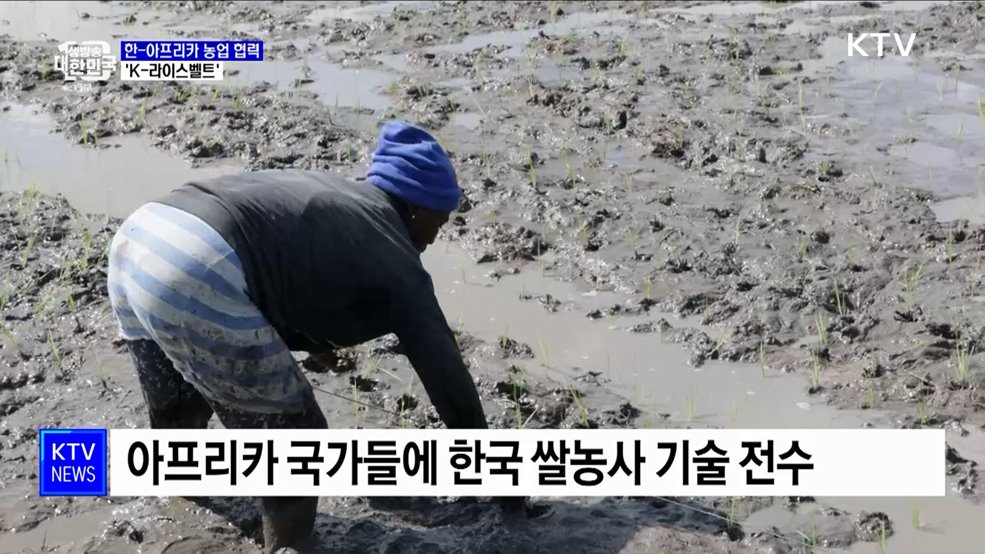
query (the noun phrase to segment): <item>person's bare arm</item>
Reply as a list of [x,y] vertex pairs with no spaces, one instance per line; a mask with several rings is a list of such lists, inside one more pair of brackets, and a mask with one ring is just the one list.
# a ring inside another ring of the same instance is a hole
[[476,386],[461,356],[457,343],[435,296],[431,280],[427,276],[416,290],[406,291],[396,302],[393,314],[395,331],[408,358],[421,380],[426,392],[442,420],[448,428],[488,428],[485,415]]
[[[422,381],[428,395],[447,428],[482,429],[488,428],[480,398],[474,382],[461,356],[456,340],[434,295],[433,286],[429,277],[425,286],[413,294],[411,300],[398,312],[403,314],[397,326],[397,334],[408,357]],[[508,497],[497,497],[493,499],[509,514],[526,516],[527,496]]]

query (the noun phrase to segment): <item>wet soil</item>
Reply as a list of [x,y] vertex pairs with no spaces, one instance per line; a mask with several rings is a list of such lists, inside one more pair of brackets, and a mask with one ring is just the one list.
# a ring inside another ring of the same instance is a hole
[[[0,186],[0,322],[3,326],[0,373],[0,550],[76,552],[251,552],[259,541],[257,514],[247,502],[219,499],[202,506],[180,499],[41,499],[36,496],[36,427],[42,425],[125,427],[147,425],[138,388],[113,333],[104,290],[105,251],[120,216],[188,178],[245,169],[292,167],[325,169],[362,177],[381,121],[398,116],[431,128],[453,155],[467,200],[426,260],[495,427],[863,426],[948,428],[950,497],[916,504],[848,499],[628,499],[539,501],[553,510],[542,517],[510,519],[482,499],[322,499],[318,528],[327,551],[377,552],[808,552],[813,547],[876,553],[884,540],[892,552],[973,551],[984,493],[976,467],[985,461],[985,296],[982,158],[985,136],[982,24],[985,11],[977,2],[766,2],[407,3],[321,5],[305,2],[79,2],[0,7],[0,140],[5,151]],[[266,41],[268,62],[239,65],[217,86],[107,82],[88,92],[70,91],[44,63],[58,41],[121,36],[257,37]],[[335,426],[438,426],[438,419],[393,340],[384,338],[351,351],[337,368],[322,367],[298,354]],[[847,58],[844,36],[886,27],[918,34],[912,57]],[[339,396],[382,408],[365,409]]]

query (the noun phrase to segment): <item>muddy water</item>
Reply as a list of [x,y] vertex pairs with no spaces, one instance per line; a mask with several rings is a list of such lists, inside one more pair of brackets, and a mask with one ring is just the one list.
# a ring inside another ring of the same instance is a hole
[[43,193],[64,195],[83,211],[120,217],[128,214],[146,200],[166,193],[189,179],[206,178],[241,170],[242,166],[230,161],[193,170],[189,163],[152,147],[141,137],[131,135],[105,139],[105,148],[98,149],[77,147],[68,142],[62,134],[55,132],[56,127],[50,116],[38,111],[37,107],[5,104],[0,109],[0,151],[3,157],[3,166],[0,170],[0,188],[7,190],[36,190]]
[[[44,2],[19,0],[8,2],[0,2],[0,35],[6,34],[17,40],[32,41],[104,40],[113,44],[118,38],[157,39],[173,39],[214,28],[216,19],[204,13],[193,23],[180,23],[166,16],[141,14],[139,9],[107,2],[89,1],[60,1]],[[126,24],[127,17],[136,18]]]
[[981,153],[985,147],[985,119],[979,111],[979,102],[985,92],[978,76],[967,74],[946,75],[910,58],[894,55],[879,58],[846,57],[844,37],[827,38],[818,49],[819,57],[804,64],[805,73],[818,76],[818,80],[803,87],[804,103],[811,106],[810,118],[825,118],[841,114],[849,117],[858,142],[867,147],[855,150],[855,160],[861,163],[869,151],[880,150],[893,158],[891,179],[894,184],[926,189],[943,199],[932,207],[942,220],[965,219],[980,223],[983,212],[975,209],[982,201],[982,176]]
[[[809,0],[790,4],[778,2],[710,2],[695,6],[667,8],[657,11],[675,12],[704,15],[733,16],[760,15],[764,14],[797,11],[805,11],[808,15],[825,8],[833,8],[849,6],[858,2],[851,0]],[[913,1],[898,1],[878,2],[880,11],[918,11],[930,8],[946,2],[938,0],[917,0]]]
[[578,13],[559,17],[543,26],[517,30],[501,31],[472,35],[461,41],[438,46],[431,48],[431,52],[461,53],[488,46],[506,47],[505,56],[516,57],[522,56],[522,52],[528,41],[542,32],[565,35],[595,32],[607,34],[618,34],[626,32],[627,28],[613,23],[629,20],[632,16],[621,10],[609,10],[595,13]]
[[391,14],[396,10],[411,10],[421,12],[425,12],[433,6],[436,2],[426,1],[406,0],[402,1],[386,1],[360,6],[358,2],[331,2],[309,15],[308,22],[317,25],[330,19],[345,19],[355,21],[370,21],[378,17]]
[[973,197],[958,197],[937,203],[932,207],[940,221],[945,221],[966,220],[973,224],[985,224],[985,193],[981,193]]
[[[858,414],[830,409],[812,402],[804,393],[807,384],[778,374],[755,365],[710,362],[697,369],[688,365],[688,353],[679,346],[662,340],[659,333],[648,334],[630,333],[629,328],[640,320],[620,317],[618,327],[605,319],[592,320],[584,316],[588,310],[611,303],[604,293],[591,296],[592,291],[578,291],[536,271],[504,277],[497,283],[483,276],[482,266],[476,266],[461,250],[450,244],[444,244],[426,252],[423,260],[435,279],[449,321],[462,321],[470,332],[493,342],[505,334],[531,345],[544,371],[564,381],[589,371],[601,371],[623,395],[634,400],[651,413],[670,413],[675,420],[688,420],[689,399],[694,400],[693,422],[698,425],[767,428],[779,425],[797,427],[824,427],[839,423],[849,427],[857,427],[861,420]],[[548,294],[565,304],[575,304],[579,309],[549,313],[537,302],[519,302],[524,292],[538,296]],[[664,318],[675,327],[702,327],[693,321],[682,321],[672,315],[653,312],[644,320]]]
[[[504,334],[533,346],[543,371],[563,381],[596,369],[612,380],[610,386],[650,415],[663,413],[691,425],[730,428],[823,428],[892,427],[892,415],[870,410],[838,410],[813,400],[806,392],[806,384],[794,378],[745,364],[708,363],[698,371],[688,365],[686,352],[676,345],[662,343],[657,336],[632,334],[603,320],[594,321],[584,318],[584,310],[548,314],[538,303],[516,301],[522,293],[549,294],[563,303],[574,302],[589,308],[594,304],[585,300],[585,293],[536,272],[507,277],[495,284],[460,250],[451,244],[441,244],[426,252],[424,257],[449,320],[461,320],[470,332],[492,342]],[[894,499],[822,498],[823,504],[847,511],[883,511],[896,523],[897,534],[887,541],[889,552],[919,553],[941,548],[951,552],[972,552],[977,542],[977,523],[985,517],[985,506],[971,505],[951,490],[944,498]],[[749,529],[810,529],[810,515],[817,507],[804,508],[794,514],[779,506],[755,513],[742,524]],[[958,447],[971,444],[985,445],[985,433],[974,432],[965,438],[949,432],[948,443]],[[653,319],[664,317],[675,326],[700,326],[692,321],[679,321],[669,314],[654,314]],[[850,552],[877,552],[878,545],[862,543],[853,546]],[[921,528],[907,527],[915,506],[921,514]],[[961,449],[964,455],[984,464],[985,452]],[[604,306],[604,298],[594,300]]]
[[[216,34],[216,29],[226,27],[217,17],[202,11],[193,23],[175,16],[162,16],[158,12],[142,13],[137,9],[104,2],[83,1],[77,2],[42,2],[15,1],[0,3],[0,33],[23,41],[107,40],[115,51],[119,39],[128,38],[148,40],[188,38],[193,35],[196,39],[228,39],[227,33]],[[254,23],[236,23],[235,30],[267,40],[267,59],[260,62],[228,62],[225,68],[233,74],[214,84],[225,87],[242,87],[267,82],[284,89],[298,87],[315,92],[324,104],[383,110],[392,104],[381,91],[399,77],[394,73],[368,69],[351,69],[324,59],[324,52],[311,51],[301,60],[286,61],[273,59],[269,51],[272,46],[279,47],[284,43],[258,30]],[[385,4],[358,7],[332,7],[344,18],[361,19],[360,14],[384,13]],[[306,45],[301,39],[292,41],[299,49]],[[137,18],[131,23],[125,22],[128,17]]]
[[393,104],[381,91],[397,79],[398,74],[370,69],[346,68],[338,64],[325,61],[319,52],[313,52],[300,61],[267,60],[249,64],[237,64],[237,73],[220,82],[220,86],[248,86],[263,82],[271,83],[283,89],[300,88],[315,92],[321,102],[330,105],[384,110]]
[[[18,40],[95,40],[99,37],[109,38],[105,31],[112,26],[112,21],[104,21],[116,17],[123,18],[128,12],[121,8],[112,4],[93,1],[70,2],[66,1],[39,2],[27,1],[12,1],[0,3],[0,34],[6,34]],[[90,32],[97,32],[89,38],[78,38]],[[89,14],[90,19],[82,19],[82,14]]]
[[[617,322],[585,318],[585,311],[613,304],[617,297],[608,293],[577,289],[535,269],[494,281],[456,245],[440,243],[431,248],[424,256],[446,315],[480,338],[493,343],[504,334],[533,346],[539,367],[529,367],[530,373],[568,382],[590,371],[601,371],[612,388],[644,411],[643,425],[654,424],[656,414],[667,414],[670,419],[696,426],[763,428],[854,428],[863,425],[890,426],[889,415],[829,408],[806,395],[806,382],[754,365],[710,362],[698,369],[689,366],[686,350],[661,340],[660,334],[633,334],[627,327],[642,321],[664,318],[675,327],[701,327],[697,321],[679,319],[670,314],[651,313],[646,318],[622,318]],[[49,128],[32,134],[23,129],[18,136],[31,136],[30,144],[45,152],[58,152],[59,164],[45,168],[28,147],[13,151],[24,167],[15,174],[22,184],[25,175],[38,175],[38,191],[63,193],[76,205],[100,212],[102,207],[92,203],[100,184],[116,188],[148,174],[146,167],[156,167],[153,183],[125,189],[125,201],[114,192],[110,211],[120,214],[187,178],[202,175],[202,170],[193,170],[162,153],[155,153],[137,142],[124,142],[116,149],[96,153],[70,144]],[[911,535],[904,528],[889,542],[893,552],[910,552],[909,545],[948,547],[959,553],[973,544],[969,522],[985,518],[985,510],[951,497],[918,500],[925,527]],[[79,515],[54,518],[31,531],[16,535],[16,548],[31,548],[47,535],[48,544],[66,544],[89,533],[92,524],[109,516],[109,508]],[[898,523],[908,521],[913,507],[907,500],[823,499],[841,509],[882,510]],[[756,513],[745,523],[750,530],[776,525],[786,529],[799,523],[788,518],[806,517],[777,509]],[[519,299],[522,294],[551,296],[570,308],[549,314],[539,302]],[[13,122],[31,121],[30,109],[14,106],[7,113]],[[122,369],[111,360],[92,361],[101,367]],[[132,382],[123,373],[114,376],[116,382]],[[114,151],[116,157],[89,158],[85,155],[105,156]],[[933,529],[946,527],[947,533],[933,533]],[[6,147],[16,147],[16,141],[6,140]],[[856,551],[865,552],[870,545],[860,545]]]

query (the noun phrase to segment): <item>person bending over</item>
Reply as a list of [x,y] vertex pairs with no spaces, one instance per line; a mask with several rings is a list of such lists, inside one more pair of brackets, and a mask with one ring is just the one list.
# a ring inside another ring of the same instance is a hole
[[[328,428],[311,386],[292,356],[292,350],[322,355],[394,332],[444,424],[450,428],[487,428],[485,415],[474,383],[464,363],[420,257],[459,204],[461,192],[452,163],[438,142],[423,129],[397,120],[383,125],[365,183],[352,181],[332,173],[296,170],[265,170],[188,183],[160,199],[141,206],[124,221],[111,243],[108,277],[109,296],[119,328],[134,363],[153,428],[205,428],[214,413],[226,429]],[[317,497],[283,498],[266,497],[260,500],[265,552],[312,550]],[[500,499],[515,508],[516,499]]]

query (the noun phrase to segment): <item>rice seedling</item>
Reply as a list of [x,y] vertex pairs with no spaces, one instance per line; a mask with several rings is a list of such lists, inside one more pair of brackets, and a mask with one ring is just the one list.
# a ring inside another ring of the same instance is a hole
[[550,9],[550,19],[552,27],[552,31],[553,33],[553,28],[556,23],[557,17],[559,15],[561,6],[560,5],[560,1],[556,0],[551,2]]
[[823,346],[827,346],[829,338],[828,331],[828,322],[822,313],[816,313],[814,319],[815,327],[819,343]]
[[191,97],[192,93],[192,89],[188,86],[184,87],[173,97],[174,101],[180,104],[184,104]]
[[32,234],[28,236],[25,246],[24,251],[21,257],[21,266],[26,267],[34,246],[35,242],[37,238],[37,231],[35,230]]
[[588,412],[585,406],[581,395],[575,390],[573,386],[569,386],[569,390],[574,404],[575,404],[580,419],[584,427],[589,427],[589,421]]
[[806,260],[808,252],[808,247],[806,241],[803,239],[801,239],[798,245],[796,254],[799,261],[803,262]]
[[884,520],[880,524],[879,546],[881,554],[888,554],[888,537],[886,528]]
[[18,341],[11,330],[4,324],[0,322],[0,334],[13,350],[18,351],[20,350]]
[[518,368],[518,371],[510,372],[510,384],[512,385],[514,406],[514,416],[517,429],[522,429],[524,424],[520,401],[520,397],[525,387],[526,381],[525,374],[522,368]]
[[541,339],[539,339],[539,342],[543,363],[545,367],[550,367],[550,353],[549,346]]
[[537,176],[533,154],[533,150],[529,150],[528,153],[527,161],[529,168],[528,172],[530,181],[532,188],[537,189]]
[[815,353],[811,357],[810,379],[811,389],[816,390],[820,388],[820,372],[822,363],[819,356]]
[[42,81],[47,80],[48,75],[50,74],[51,70],[48,59],[46,57],[42,57],[40,64],[39,71],[40,76]]
[[81,138],[83,145],[88,145],[90,138],[90,122],[86,119],[80,120],[80,130]]
[[907,307],[913,309],[916,304],[916,293],[927,262],[922,260],[918,266],[911,272],[905,272],[903,276],[904,300]]
[[968,346],[958,345],[955,350],[955,356],[954,365],[955,375],[957,382],[963,384],[967,382],[970,375],[971,365],[971,358],[975,355],[974,347],[968,348]]
[[37,317],[45,316],[52,308],[54,290],[50,290],[45,293],[35,305],[34,310]]
[[352,385],[352,397],[353,417],[355,421],[356,428],[361,428],[362,424],[362,414],[360,408],[360,400],[357,382],[354,378]]
[[874,391],[871,385],[866,387],[865,394],[865,404],[868,409],[874,409],[876,400],[875,401],[875,396]]
[[921,425],[927,425],[930,417],[928,405],[926,399],[921,399],[918,405],[918,418]]
[[135,123],[138,128],[143,128],[145,122],[146,116],[146,102],[142,102],[138,110]]
[[644,293],[647,299],[652,298],[652,277],[648,275],[644,281]]
[[360,122],[362,113],[361,106],[361,102],[358,96],[355,103],[355,127],[357,131],[360,129]]
[[954,257],[954,233],[953,228],[949,228],[947,233],[945,247],[945,262],[949,267]]
[[803,84],[802,81],[798,81],[798,102],[799,114],[803,114],[804,112]]
[[[364,369],[361,374],[363,378],[371,378],[376,372],[383,371],[389,374],[389,373],[382,369],[381,363],[382,361],[382,355],[378,354],[372,356],[368,359]],[[401,380],[398,377],[397,380]]]
[[713,355],[719,353],[721,349],[730,337],[731,331],[730,329],[724,332],[716,341],[715,346],[711,353]]
[[235,110],[240,110],[243,106],[243,99],[240,93],[238,92],[233,95],[232,102],[232,108]]
[[694,421],[696,410],[696,399],[693,393],[689,391],[685,393],[686,399],[686,409],[687,421],[690,422]]
[[759,351],[759,359],[762,377],[765,378],[766,376],[765,346],[765,338],[760,343],[758,353]]
[[747,146],[745,141],[738,141],[737,147],[738,159],[741,161],[745,161],[747,157],[748,153]]
[[818,538],[817,531],[816,522],[812,521],[811,527],[811,531],[809,535],[799,530],[798,533],[805,540],[804,545],[808,547],[812,553],[816,552],[818,545]]
[[55,363],[60,375],[64,375],[64,370],[62,354],[59,350],[55,341],[53,333],[49,330],[48,335],[48,344],[52,357],[52,359]]
[[911,505],[911,524],[915,530],[920,530],[922,526],[920,507],[916,504]]
[[840,316],[845,316],[847,312],[846,308],[841,295],[839,286],[837,280],[833,280],[833,285],[837,311]]
[[24,222],[26,218],[25,216],[32,215],[37,207],[39,195],[38,184],[36,180],[32,180],[27,190],[17,202],[16,210],[19,221]]
[[77,330],[84,328],[79,319],[79,308],[76,301],[74,296],[69,289],[66,293],[66,304],[72,316],[75,321]]
[[592,75],[593,73],[592,82],[596,87],[601,88],[603,83],[602,72],[598,60],[594,60],[592,64]]
[[868,173],[869,171],[870,178],[874,186],[878,187],[880,185],[879,184],[875,176],[874,170],[872,166],[868,166]]
[[985,119],[985,98],[980,97],[977,102],[978,112],[980,118]]
[[982,285],[982,281],[985,280],[985,274],[982,269],[982,260],[983,256],[979,253],[976,271],[974,272],[968,272],[966,279],[968,283],[968,290],[971,292],[976,291]]
[[738,524],[737,513],[738,515],[738,499],[734,497],[730,497],[728,501],[728,506],[726,518],[726,525],[728,530],[732,530],[736,528]]

